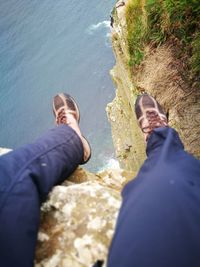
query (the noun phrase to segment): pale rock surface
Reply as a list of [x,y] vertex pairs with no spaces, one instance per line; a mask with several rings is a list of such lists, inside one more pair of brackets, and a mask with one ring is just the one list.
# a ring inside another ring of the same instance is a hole
[[13,150],[12,149],[4,148],[0,147],[0,156],[9,152]]
[[110,170],[104,171],[95,175],[84,170],[85,169],[78,168],[71,177],[60,186],[56,186],[49,195],[49,200],[41,207],[41,224],[38,236],[38,243],[36,255],[35,267],[90,267],[98,260],[106,260],[108,250],[114,231],[116,220],[121,202],[121,196],[120,192],[124,184],[133,177],[133,173],[129,173],[120,169],[116,170]]

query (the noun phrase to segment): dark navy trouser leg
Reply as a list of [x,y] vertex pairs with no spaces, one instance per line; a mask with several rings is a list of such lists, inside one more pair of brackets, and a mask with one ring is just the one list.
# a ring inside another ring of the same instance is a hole
[[200,162],[192,156],[185,152],[177,133],[172,128],[160,128],[155,130],[150,137],[147,146],[147,158],[135,179],[128,183],[123,190],[123,201],[118,218],[116,229],[109,253],[108,262],[108,267],[196,267],[200,266]]
[[38,230],[40,209],[41,202],[45,200],[49,192],[53,186],[60,183],[70,175],[83,160],[83,147],[80,139],[73,129],[64,124],[51,130],[45,135],[32,144],[23,147],[0,157],[0,266],[5,267],[33,267],[34,254]]

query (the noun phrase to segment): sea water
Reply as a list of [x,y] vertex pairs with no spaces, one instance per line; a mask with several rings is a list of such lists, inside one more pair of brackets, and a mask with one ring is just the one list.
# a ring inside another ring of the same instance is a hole
[[32,142],[46,131],[54,126],[54,119],[52,115],[52,97],[59,92],[66,92],[72,95],[78,102],[81,112],[81,118],[80,127],[92,146],[92,158],[86,166],[89,170],[96,171],[110,165],[117,165],[114,159],[114,150],[111,137],[111,130],[106,116],[105,107],[114,97],[115,91],[108,71],[113,67],[114,63],[110,39],[110,27],[109,16],[116,0],[71,0],[46,0],[42,1],[38,0],[0,0],[0,146],[14,149],[24,144]]

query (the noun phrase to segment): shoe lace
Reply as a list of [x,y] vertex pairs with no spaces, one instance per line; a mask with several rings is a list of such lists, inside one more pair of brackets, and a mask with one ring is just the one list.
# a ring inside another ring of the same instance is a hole
[[149,124],[148,126],[143,128],[142,131],[145,133],[150,133],[156,128],[162,127],[163,126],[167,126],[167,119],[163,117],[163,118],[159,116],[157,112],[153,111],[147,111],[146,114],[147,119]]
[[67,114],[64,108],[62,109],[58,112],[58,114],[56,120],[57,124],[67,124]]
[[67,118],[68,116],[66,115],[71,114],[76,118],[77,121],[77,115],[76,111],[71,110],[67,110],[64,108],[62,108],[58,113],[57,115],[56,122],[58,125],[61,124],[68,124],[68,120]]

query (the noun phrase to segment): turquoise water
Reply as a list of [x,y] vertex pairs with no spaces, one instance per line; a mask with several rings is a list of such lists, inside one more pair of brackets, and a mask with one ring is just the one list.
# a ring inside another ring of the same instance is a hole
[[110,126],[107,120],[105,110],[106,104],[114,98],[114,88],[109,73],[114,63],[110,40],[109,16],[115,1],[111,0],[92,1],[84,0],[61,0],[57,1],[47,0],[42,1],[38,0],[1,0],[0,5],[0,130],[0,147],[16,148],[26,143],[30,143],[54,125],[54,119],[52,115],[52,97],[59,92],[65,91],[71,94],[78,102],[81,112],[81,130],[90,142],[93,150],[93,156],[90,162],[86,167],[90,170],[95,171],[107,164],[114,156],[114,151],[112,143]]

